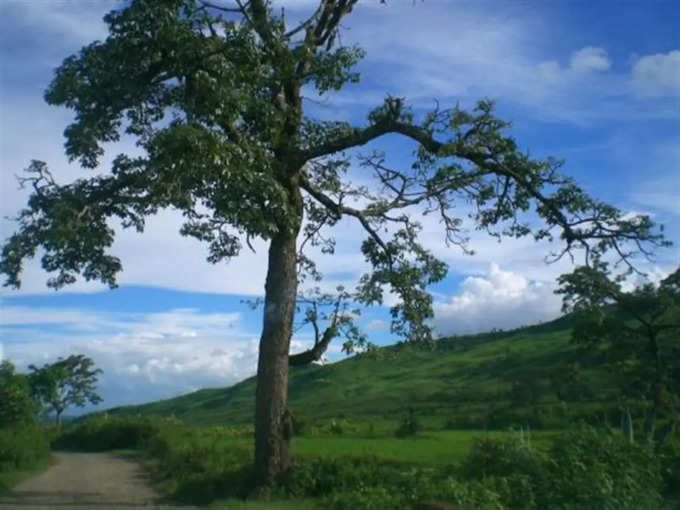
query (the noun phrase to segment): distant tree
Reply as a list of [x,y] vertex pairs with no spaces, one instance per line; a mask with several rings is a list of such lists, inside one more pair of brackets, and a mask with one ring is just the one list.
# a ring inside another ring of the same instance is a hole
[[650,424],[663,411],[670,412],[676,420],[680,398],[680,268],[658,284],[647,283],[629,291],[623,289],[624,276],[611,277],[606,263],[599,261],[588,267],[579,267],[571,273],[559,277],[560,293],[564,294],[565,311],[574,311],[580,319],[573,331],[573,340],[584,346],[604,349],[610,366],[618,376],[621,397],[644,400],[649,406],[647,420]]
[[[136,138],[138,148],[133,155],[119,154],[113,161],[111,171],[63,185],[57,184],[44,162],[33,161],[23,182],[34,188],[27,207],[18,214],[18,230],[4,244],[0,266],[8,285],[19,286],[23,262],[43,249],[42,268],[57,275],[48,282],[55,289],[74,282],[77,274],[115,286],[122,261],[108,252],[115,235],[109,219],[119,220],[124,228],[144,229],[145,218],[166,207],[181,211],[186,221],[180,233],[209,243],[208,261],[216,264],[239,254],[243,244],[256,237],[269,242],[255,409],[255,472],[258,483],[268,483],[291,467],[287,397],[291,337],[302,275],[320,276],[306,248],[317,245],[323,253],[333,253],[335,244],[328,230],[345,217],[356,220],[362,253],[372,269],[361,277],[351,299],[366,304],[382,303],[386,288],[398,297],[392,309],[392,332],[414,342],[431,342],[432,299],[426,288],[445,277],[448,267],[420,244],[420,216],[435,215],[441,226],[443,242],[468,250],[464,221],[499,238],[528,236],[562,242],[555,259],[583,248],[589,255],[612,250],[628,263],[631,243],[645,251],[664,243],[648,216],[632,217],[587,195],[572,179],[560,173],[561,161],[533,159],[506,132],[510,124],[495,117],[492,101],[482,100],[471,112],[455,107],[414,114],[403,98],[388,97],[369,112],[365,124],[315,118],[302,104],[306,91],[329,94],[359,80],[355,67],[364,54],[362,48],[343,45],[338,30],[359,0],[320,0],[309,18],[296,26],[287,25],[286,10],[274,9],[269,0],[135,0],[104,17],[110,34],[63,61],[45,95],[47,102],[75,110],[75,121],[65,130],[67,156],[89,169],[98,167],[105,143],[119,140],[123,134]],[[395,169],[380,150],[358,154],[358,149],[385,136],[400,137],[414,148],[412,161]],[[331,312],[328,333],[320,332],[310,355],[299,353],[294,362],[317,360],[330,340],[344,328],[352,334],[345,315]],[[362,174],[357,183],[347,173],[355,156]],[[348,351],[365,337],[351,334],[345,346]],[[309,324],[319,319],[312,309]],[[527,220],[519,216],[531,210]]]
[[3,360],[0,364],[0,427],[14,426],[23,424],[32,420],[37,406],[31,398],[28,383],[25,376],[16,372],[13,364],[8,360]]
[[96,392],[97,376],[102,373],[102,369],[94,368],[94,361],[83,355],[72,355],[66,358],[59,358],[57,362],[50,364],[45,364],[42,369],[30,364],[29,381],[32,393],[35,399],[42,403],[48,410],[55,412],[55,420],[58,425],[64,410],[73,405],[81,407],[87,403],[96,404],[103,400]]

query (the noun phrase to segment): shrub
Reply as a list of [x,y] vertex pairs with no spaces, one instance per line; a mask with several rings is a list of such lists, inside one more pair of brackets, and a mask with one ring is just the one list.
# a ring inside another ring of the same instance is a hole
[[7,427],[0,429],[0,473],[19,469],[30,468],[41,460],[45,458],[49,455],[49,440],[48,435],[45,429],[35,424],[25,424],[20,427]]
[[[676,442],[666,447],[661,449],[659,453],[661,464],[661,474],[663,482],[663,491],[666,496],[676,499],[680,499],[680,442]],[[680,500],[677,505],[680,509]]]
[[298,462],[281,482],[278,491],[285,496],[298,498],[309,497],[314,498],[323,497],[322,507],[337,510],[351,509],[356,510],[367,510],[389,508],[409,508],[423,501],[438,500],[478,508],[502,509],[501,497],[496,491],[496,486],[487,480],[464,482],[453,477],[454,470],[450,467],[424,468],[386,462],[375,458],[352,458],[312,459]]
[[17,427],[34,423],[34,414],[39,409],[30,397],[27,381],[24,375],[16,373],[14,365],[6,359],[0,363],[0,427]]
[[527,442],[522,441],[517,438],[501,438],[481,437],[474,440],[470,453],[465,458],[461,466],[461,472],[466,478],[477,479],[492,476],[524,475],[534,479],[539,477],[545,463],[543,456]]
[[420,428],[420,424],[412,408],[409,408],[407,415],[403,417],[403,418],[399,426],[395,432],[395,437],[404,437],[416,435]]
[[304,434],[304,433],[308,427],[308,421],[303,415],[297,414],[291,414],[293,431],[293,434],[297,436]]
[[468,481],[481,480],[487,490],[496,494],[507,508],[549,508],[572,509],[580,508],[615,509],[657,509],[661,501],[662,480],[659,457],[655,455],[653,449],[631,443],[616,435],[599,432],[591,428],[585,427],[556,437],[545,454],[518,440],[482,438],[476,440],[469,454],[461,465],[461,473]]
[[488,437],[483,437],[475,440],[470,452],[461,465],[461,473],[469,480],[483,480],[487,490],[497,494],[509,508],[536,508],[536,487],[541,482],[545,465],[545,457],[527,442],[514,438],[493,439]]
[[661,500],[660,491],[662,487],[660,460],[651,448],[631,443],[616,435],[599,432],[591,428],[585,427],[556,438],[553,442],[549,452],[549,460],[547,464],[547,475],[543,481],[543,493],[544,503],[563,508],[591,508],[614,509],[624,508],[651,509],[659,508]]
[[54,447],[92,452],[119,449],[137,449],[142,448],[159,432],[159,423],[149,418],[124,418],[102,414],[93,416],[82,422],[68,426],[54,442]]

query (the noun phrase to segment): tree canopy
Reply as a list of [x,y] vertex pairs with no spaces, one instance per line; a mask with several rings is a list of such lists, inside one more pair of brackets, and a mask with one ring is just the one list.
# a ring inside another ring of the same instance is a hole
[[96,386],[98,375],[102,373],[102,369],[94,368],[93,360],[83,355],[72,355],[66,358],[59,358],[56,362],[39,367],[30,364],[29,383],[33,397],[50,411],[55,413],[55,421],[59,424],[62,413],[70,406],[77,406],[82,407],[88,403],[97,404],[103,400],[96,392]]
[[649,405],[648,419],[652,421],[663,413],[670,414],[675,422],[680,398],[680,268],[656,284],[651,281],[626,291],[623,285],[623,277],[610,277],[606,263],[601,262],[588,267],[579,267],[571,273],[560,277],[560,291],[565,297],[565,311],[575,312],[579,318],[573,332],[574,341],[588,348],[604,349],[607,363],[616,375],[622,400],[642,400]]
[[[0,269],[7,277],[6,285],[19,287],[23,262],[43,249],[42,267],[55,275],[48,284],[56,289],[75,281],[77,274],[115,286],[123,262],[109,251],[116,234],[110,220],[119,220],[124,228],[144,229],[145,218],[164,208],[180,210],[185,220],[180,233],[208,243],[208,260],[214,264],[236,256],[254,237],[270,242],[256,398],[256,464],[258,480],[269,480],[287,469],[286,400],[290,340],[301,279],[320,277],[314,260],[303,251],[314,244],[329,254],[335,249],[331,229],[343,217],[353,218],[364,239],[361,250],[372,270],[362,276],[351,300],[366,304],[382,303],[386,288],[399,298],[392,308],[392,331],[412,341],[426,342],[431,339],[432,300],[426,287],[444,278],[448,268],[419,242],[421,214],[438,215],[444,241],[468,250],[464,219],[454,209],[459,203],[469,204],[471,226],[496,236],[529,237],[558,243],[552,259],[583,254],[586,263],[607,253],[629,265],[633,257],[666,243],[648,216],[632,216],[591,196],[561,171],[562,161],[534,159],[508,133],[509,123],[494,116],[493,103],[483,99],[470,112],[456,106],[424,112],[412,110],[404,98],[389,97],[369,111],[363,124],[318,119],[302,106],[306,89],[329,95],[360,78],[354,67],[364,54],[360,47],[343,45],[338,35],[342,22],[359,0],[321,0],[308,19],[295,26],[288,23],[285,10],[274,10],[269,1],[137,0],[105,17],[110,35],[64,60],[44,95],[48,103],[73,109],[76,119],[65,130],[67,156],[87,168],[97,168],[106,144],[127,135],[135,138],[143,155],[118,154],[108,172],[58,186],[44,161],[32,161],[23,182],[34,189],[27,206],[17,217],[18,229],[3,246]],[[390,167],[383,152],[360,149],[390,133],[417,145],[411,161],[398,168]],[[369,186],[351,181],[348,170],[357,161]],[[331,336],[339,331],[338,313],[329,314]],[[363,337],[351,334],[346,348]],[[317,336],[317,345],[328,345]]]

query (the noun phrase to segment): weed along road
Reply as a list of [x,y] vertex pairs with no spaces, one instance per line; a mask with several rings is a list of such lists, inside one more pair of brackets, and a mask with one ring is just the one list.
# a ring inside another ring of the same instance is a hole
[[20,509],[25,510],[57,508],[61,510],[93,508],[128,509],[140,507],[161,509],[180,508],[162,504],[157,494],[149,485],[144,474],[136,463],[117,455],[102,453],[54,453],[54,465],[42,473],[24,481],[16,487],[8,495],[0,496],[0,509]]

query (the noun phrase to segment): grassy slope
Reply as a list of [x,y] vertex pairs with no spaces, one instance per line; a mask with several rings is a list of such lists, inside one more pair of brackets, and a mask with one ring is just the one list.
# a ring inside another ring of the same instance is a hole
[[[301,367],[292,371],[289,398],[292,411],[313,419],[337,417],[360,418],[395,418],[403,415],[407,407],[413,406],[420,415],[449,416],[462,413],[487,413],[489,406],[508,402],[509,392],[514,382],[525,381],[525,386],[542,389],[539,401],[548,404],[557,402],[549,388],[548,377],[560,364],[577,359],[576,348],[569,342],[571,333],[569,317],[545,324],[506,332],[481,334],[440,340],[435,351],[426,351],[394,346],[381,349],[378,359],[365,356],[354,357],[331,365]],[[109,412],[123,415],[146,414],[174,415],[188,422],[200,424],[251,423],[252,418],[255,382],[253,377],[228,388],[202,390],[176,398],[142,405],[117,408]],[[596,369],[585,370],[586,378],[592,382],[602,379]]]

